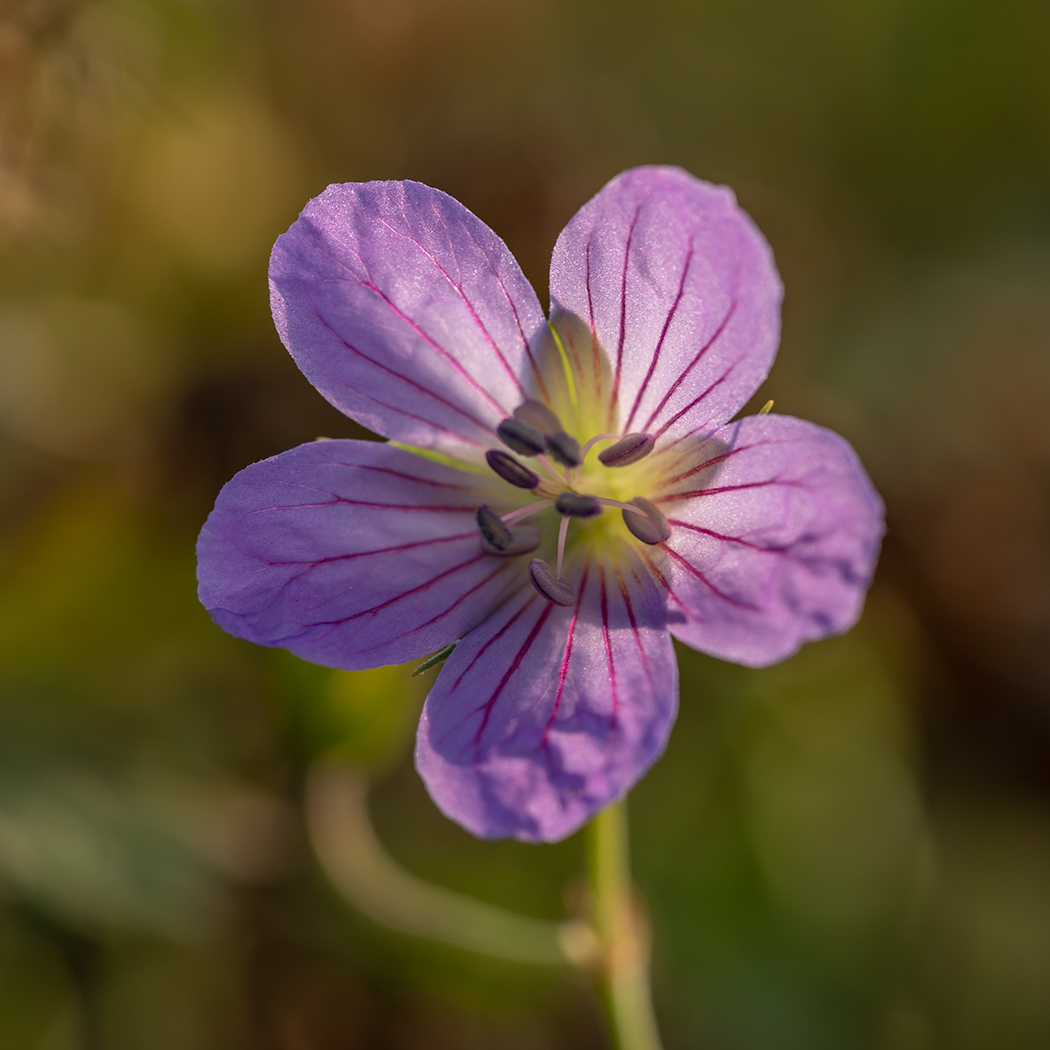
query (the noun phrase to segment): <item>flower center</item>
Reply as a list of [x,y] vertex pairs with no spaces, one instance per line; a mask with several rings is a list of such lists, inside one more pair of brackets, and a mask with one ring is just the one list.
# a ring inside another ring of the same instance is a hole
[[[498,557],[517,556],[538,550],[543,538],[539,528],[521,524],[525,518],[553,509],[558,516],[556,567],[537,557],[530,561],[529,578],[534,587],[547,601],[571,606],[576,596],[563,571],[570,522],[601,517],[606,508],[619,508],[626,529],[639,541],[652,546],[667,540],[671,530],[665,517],[653,503],[643,497],[629,494],[639,481],[637,472],[624,470],[652,453],[656,440],[649,434],[597,434],[582,444],[564,429],[559,419],[545,404],[527,400],[496,428],[496,435],[508,449],[535,462],[535,470],[501,448],[489,450],[485,457],[492,471],[513,487],[532,491],[539,499],[500,516],[486,505],[478,509],[477,520],[485,552]],[[589,455],[600,442],[612,442],[594,456]]]

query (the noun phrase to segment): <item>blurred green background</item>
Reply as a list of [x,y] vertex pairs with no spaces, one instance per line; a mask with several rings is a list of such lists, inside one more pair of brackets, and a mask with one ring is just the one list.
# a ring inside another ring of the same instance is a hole
[[301,801],[305,769],[330,750],[373,769],[373,822],[389,852],[418,875],[528,914],[561,919],[579,898],[580,840],[547,847],[477,843],[435,812],[411,768],[409,748],[422,679],[331,674],[224,636],[195,602],[193,540],[221,484],[245,464],[318,436],[361,436],[300,377],[271,328],[265,277],[269,245],[327,182],[412,177],[450,191],[504,237],[545,300],[547,259],[560,226],[607,179],[629,165],[667,161],[734,188],[772,244],[787,287],[781,359],[756,400],[836,428],[855,443],[888,504],[889,533],[867,613],[859,628],[765,672],[744,671],[682,650],[682,712],[667,755],[631,796],[635,872],[655,924],[654,997],[668,1050],[1040,1050],[1050,1045],[1050,8],[1044,0],[506,0],[3,0],[0,20],[0,1050],[597,1049],[605,1044],[589,984],[567,972],[496,963],[379,928],[328,886],[306,842]]

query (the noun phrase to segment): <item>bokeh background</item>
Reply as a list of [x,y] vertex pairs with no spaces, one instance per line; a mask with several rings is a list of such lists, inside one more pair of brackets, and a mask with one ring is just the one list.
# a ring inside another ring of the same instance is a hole
[[749,672],[682,651],[682,712],[667,755],[632,795],[634,868],[654,922],[653,994],[668,1050],[1043,1050],[1050,1042],[1050,9],[1042,0],[229,0],[3,0],[0,24],[0,1050],[271,1050],[596,1048],[605,1045],[588,981],[563,969],[501,964],[380,928],[332,890],[311,854],[301,814],[304,772],[332,752],[371,770],[373,823],[388,851],[415,874],[531,915],[561,919],[579,904],[582,845],[478,844],[434,811],[410,766],[411,732],[423,692],[403,671],[340,676],[224,636],[195,602],[193,542],[221,484],[245,464],[318,436],[361,436],[300,377],[271,329],[265,279],[269,247],[307,200],[333,181],[412,177],[450,191],[504,237],[544,299],[548,256],[560,226],[607,179],[629,165],[667,161],[733,187],[772,244],[787,287],[781,358],[756,400],[836,428],[855,443],[888,504],[889,533],[865,618],[849,636],[814,645],[776,669]]

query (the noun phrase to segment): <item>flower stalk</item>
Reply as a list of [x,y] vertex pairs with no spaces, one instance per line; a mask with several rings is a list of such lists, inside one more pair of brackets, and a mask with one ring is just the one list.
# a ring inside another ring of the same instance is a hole
[[600,943],[599,979],[610,1032],[615,1050],[661,1050],[660,1039],[652,1009],[649,981],[650,933],[647,921],[634,892],[630,877],[626,801],[620,801],[599,812],[587,828],[587,861],[593,925]]

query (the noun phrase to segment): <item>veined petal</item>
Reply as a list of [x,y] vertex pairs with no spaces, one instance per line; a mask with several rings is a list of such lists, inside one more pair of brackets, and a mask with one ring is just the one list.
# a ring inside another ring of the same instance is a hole
[[748,417],[722,428],[710,440],[698,444],[651,497],[673,528],[669,541],[642,554],[668,593],[668,627],[681,641],[708,654],[750,666],[765,666],[786,658],[806,642],[847,630],[859,617],[884,532],[882,503],[849,444],[838,435],[807,422],[782,415]]
[[677,709],[677,663],[664,623],[658,592],[645,570],[627,553],[618,563],[586,557],[570,575],[578,598],[572,607],[553,606],[528,587],[457,645],[427,699],[417,735],[416,764],[434,801],[445,814],[479,837],[554,842],[572,833],[602,807],[623,795],[663,752]]
[[412,181],[333,185],[308,204],[297,221],[277,240],[270,261],[271,303],[277,330],[304,374],[332,404],[378,434],[414,445],[456,451],[489,447],[495,425],[525,399],[524,389],[533,379],[529,341],[545,324],[537,298],[505,244],[486,225],[449,195]]
[[550,267],[552,312],[561,310],[579,318],[592,334],[593,352],[608,356],[610,390],[600,395],[608,405],[608,429],[673,437],[697,433],[706,436],[738,412],[768,373],[777,348],[782,287],[767,243],[727,188],[704,183],[678,168],[638,168],[616,177],[576,214],[559,237]]
[[486,478],[441,465],[378,442],[335,440],[306,444],[242,470],[222,490],[198,541],[199,599],[227,632],[259,644],[285,647],[306,660],[332,667],[357,669],[410,660],[433,651],[463,635],[484,618],[512,586],[524,579],[521,562],[484,555],[474,515],[479,504],[501,498]]

